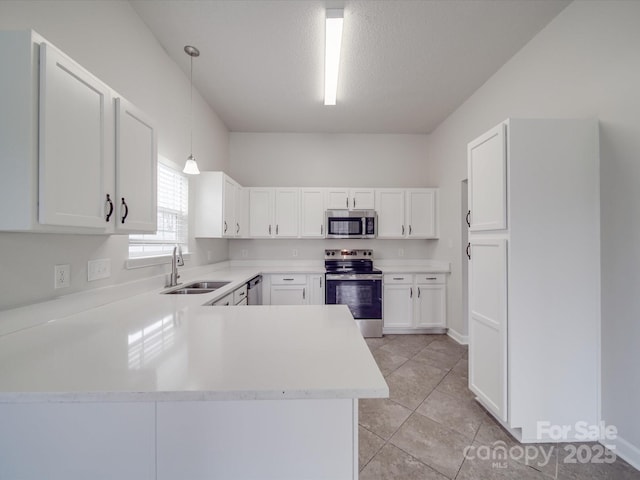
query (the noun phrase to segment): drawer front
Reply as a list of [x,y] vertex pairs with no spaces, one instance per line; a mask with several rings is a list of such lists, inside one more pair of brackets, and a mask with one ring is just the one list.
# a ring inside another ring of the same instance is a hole
[[415,274],[416,284],[445,284],[445,274]]
[[233,293],[233,304],[237,304],[247,297],[247,288],[246,283],[243,287],[236,289]]
[[302,274],[275,274],[271,276],[271,285],[288,285],[292,284],[301,285],[305,285],[307,281],[306,275]]
[[409,284],[413,283],[413,274],[384,274],[384,283],[388,285],[389,284]]
[[214,306],[231,306],[233,303],[233,293],[232,295],[231,293],[220,299],[214,303]]

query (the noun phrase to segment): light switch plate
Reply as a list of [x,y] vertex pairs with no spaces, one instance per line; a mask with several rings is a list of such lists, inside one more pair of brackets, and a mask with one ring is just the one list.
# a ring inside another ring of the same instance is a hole
[[88,261],[88,266],[87,271],[88,281],[93,281],[101,279],[108,278],[111,276],[111,263],[110,259],[99,259]]
[[57,289],[62,288],[66,288],[70,286],[70,264],[65,264],[63,265],[55,265],[54,270],[54,288]]

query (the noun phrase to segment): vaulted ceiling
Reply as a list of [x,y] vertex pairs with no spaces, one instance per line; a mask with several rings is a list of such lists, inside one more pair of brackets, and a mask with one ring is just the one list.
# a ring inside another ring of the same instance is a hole
[[[202,54],[194,60],[194,85],[232,132],[429,133],[570,3],[564,0],[361,0],[326,1],[306,0],[221,0],[195,1],[173,0],[131,0],[131,4],[171,57],[189,74],[189,58],[183,51],[184,45],[195,45]],[[344,8],[344,24],[337,106],[323,106],[324,18],[327,7]]]

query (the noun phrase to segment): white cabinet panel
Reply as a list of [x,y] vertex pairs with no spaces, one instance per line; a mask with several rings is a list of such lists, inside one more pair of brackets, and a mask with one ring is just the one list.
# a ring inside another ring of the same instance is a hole
[[384,328],[403,327],[411,327],[413,323],[413,286],[410,284],[390,284],[385,283],[383,300],[384,304],[383,309],[383,314]]
[[271,305],[301,305],[308,304],[309,302],[307,294],[307,289],[306,285],[271,285]]
[[406,232],[407,238],[437,238],[438,234],[437,227],[437,189],[411,189],[406,191]]
[[375,209],[375,190],[370,188],[327,188],[327,209],[345,209],[356,210]]
[[53,47],[43,43],[40,47],[39,188],[39,221],[43,224],[107,229],[105,218],[105,203],[107,192],[107,170],[113,168],[113,162],[105,144],[113,133],[113,123],[110,89],[100,81]]
[[483,239],[471,241],[470,253],[471,257],[469,268],[469,301],[470,367],[469,388],[480,397],[488,408],[499,418],[506,422],[507,416],[507,285],[507,252],[506,240]]
[[231,237],[235,237],[239,229],[237,225],[236,226],[235,212],[236,192],[237,186],[236,182],[226,175],[224,176],[223,197],[223,215],[222,236],[227,238]]
[[136,232],[155,232],[157,227],[157,201],[156,196],[157,186],[157,134],[152,122],[145,114],[132,104],[123,98],[115,98],[116,120],[116,197],[114,201],[118,206],[117,214],[113,214],[116,230],[129,233]]
[[444,274],[384,274],[384,323],[383,330],[385,334],[404,333],[418,333],[433,332],[440,333],[446,329],[446,280]]
[[442,328],[446,327],[446,285],[419,284],[419,282],[416,286],[415,313],[415,326],[418,328],[428,328],[437,327]]
[[314,305],[321,305],[325,304],[325,277],[322,273],[317,275],[308,275],[309,297],[309,304]]
[[273,197],[274,193],[272,189],[268,188],[249,188],[249,235],[253,238],[271,238],[273,230],[272,226],[273,210]]
[[401,189],[379,189],[376,191],[378,210],[377,208],[378,232],[378,238],[403,238],[405,234],[405,192]]
[[348,209],[350,204],[349,199],[349,189],[327,188],[326,195],[326,201],[327,209]]
[[244,214],[242,201],[244,193],[238,183],[223,172],[213,171],[211,172],[203,172],[192,179],[195,190],[195,207],[194,236],[209,238],[232,238],[240,236],[240,220]]
[[278,188],[275,192],[275,204],[274,213],[275,233],[276,237],[283,238],[294,238],[298,236],[299,206],[299,190],[296,188]]
[[306,188],[302,188],[300,192],[301,215],[300,216],[300,236],[304,238],[324,238],[325,234],[324,230],[325,214],[325,190],[321,188],[314,189]]
[[247,238],[249,235],[249,189],[237,185],[236,190],[235,208],[236,226],[236,236],[240,238]]
[[471,231],[494,230],[499,230],[507,228],[507,167],[505,125],[500,124],[468,145],[469,202]]
[[156,478],[155,403],[68,403],[28,404],[0,404],[0,479],[13,479],[85,480],[89,478],[94,479],[151,480]]

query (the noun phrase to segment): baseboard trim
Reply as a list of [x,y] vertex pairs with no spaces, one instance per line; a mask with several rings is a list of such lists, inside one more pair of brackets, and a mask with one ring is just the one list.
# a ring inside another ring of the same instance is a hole
[[612,449],[616,455],[620,457],[635,468],[640,471],[640,449],[618,435],[616,439],[606,442],[599,442],[608,448]]
[[449,327],[447,334],[449,336],[458,343],[462,345],[467,345],[468,343],[468,336],[466,335],[462,335],[450,328]]

